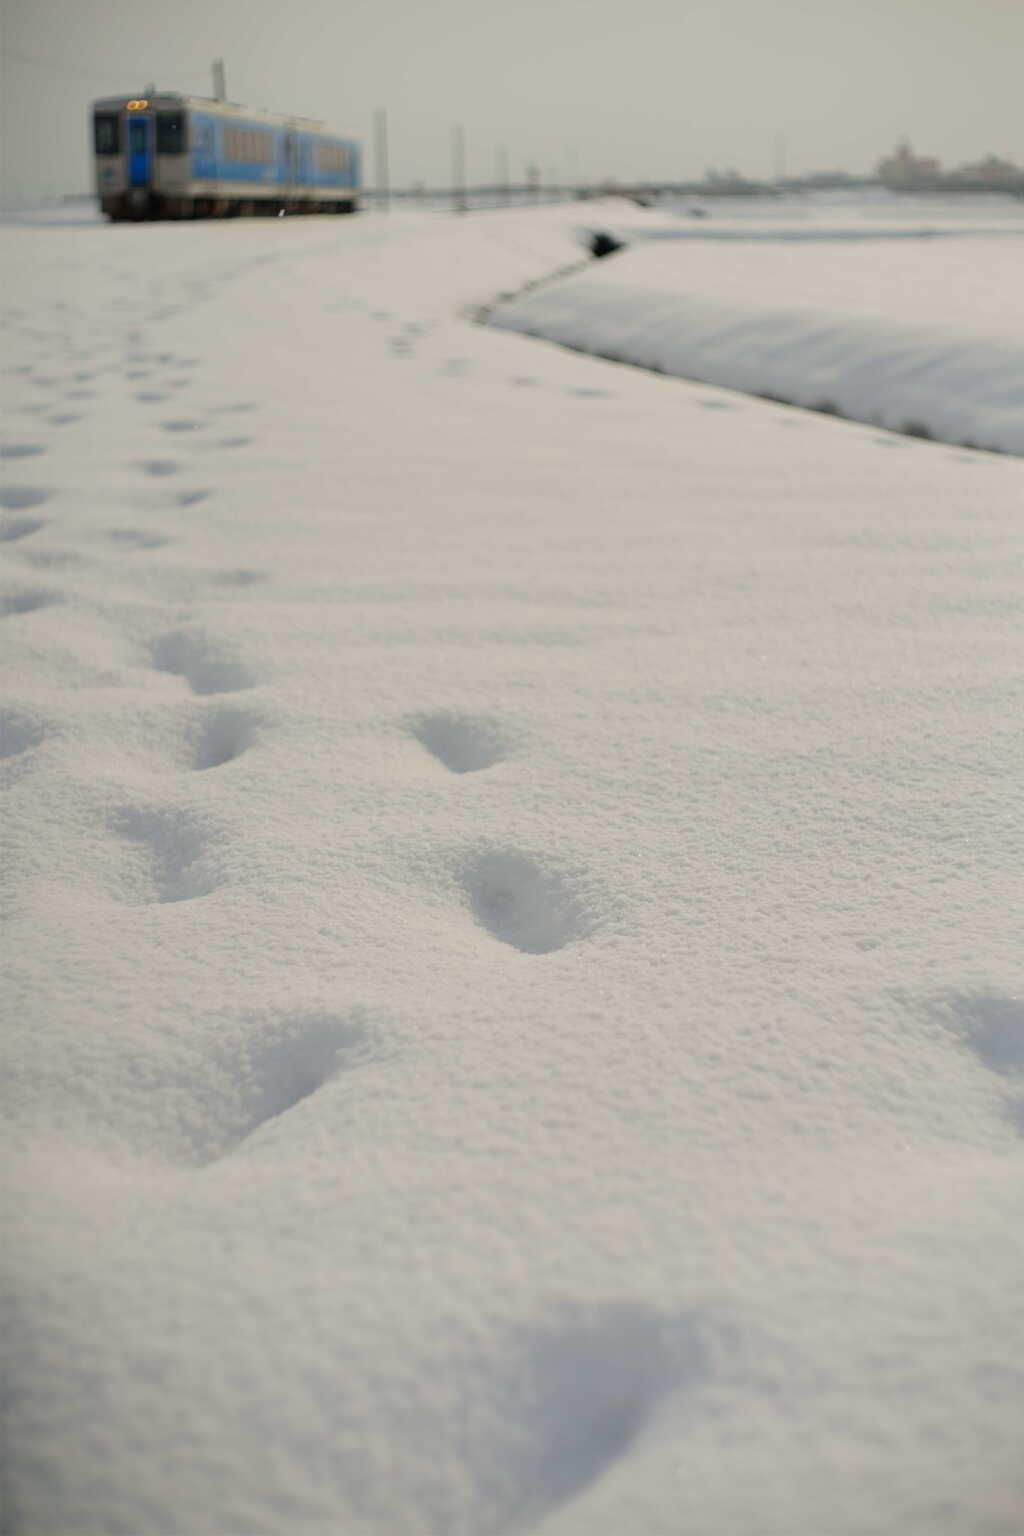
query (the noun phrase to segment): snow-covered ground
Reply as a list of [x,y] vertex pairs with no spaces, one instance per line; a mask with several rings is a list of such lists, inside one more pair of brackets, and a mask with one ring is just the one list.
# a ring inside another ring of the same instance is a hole
[[108,229],[89,221],[5,226],[5,471],[2,519],[5,1285],[9,1527],[22,1532],[367,1536],[1011,1536],[1024,1498],[1024,1034],[1020,743],[1023,465],[614,365],[470,321],[471,310],[577,260],[578,208]]
[[806,200],[741,207],[727,202],[694,221],[685,207],[609,220],[609,231],[630,243],[627,251],[574,278],[497,307],[493,323],[657,371],[755,393],[892,429],[962,444],[1024,455],[1024,203],[1007,198],[982,207],[908,202],[893,209],[892,200]]

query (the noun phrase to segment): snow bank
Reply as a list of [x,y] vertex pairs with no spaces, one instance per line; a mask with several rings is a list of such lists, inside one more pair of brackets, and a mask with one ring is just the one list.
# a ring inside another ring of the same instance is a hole
[[1024,302],[1018,277],[1024,243],[1020,217],[983,233],[969,225],[855,225],[847,218],[794,223],[775,218],[710,219],[695,229],[651,215],[646,226],[635,219],[611,227],[636,245],[594,269],[497,307],[492,323],[649,369],[770,397],[903,432],[1013,453],[1024,453]]
[[1022,465],[621,368],[459,318],[468,309],[567,264],[577,208],[449,218],[235,221],[221,226],[5,228],[4,484],[0,496],[0,896],[3,918],[3,1318],[10,1527],[30,1533],[623,1536],[1010,1532],[1021,1510],[1024,1006],[1019,939]]

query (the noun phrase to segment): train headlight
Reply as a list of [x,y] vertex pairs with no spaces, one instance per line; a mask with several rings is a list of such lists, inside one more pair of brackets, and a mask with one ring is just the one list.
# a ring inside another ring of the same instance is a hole
[[126,110],[133,111],[146,109],[149,105],[148,99],[135,99],[127,102]]

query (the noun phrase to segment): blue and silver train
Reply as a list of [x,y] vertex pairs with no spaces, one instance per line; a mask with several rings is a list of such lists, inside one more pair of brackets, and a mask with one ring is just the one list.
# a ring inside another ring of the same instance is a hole
[[325,133],[318,122],[253,111],[224,101],[153,91],[144,96],[103,98],[92,105],[97,194],[103,211],[112,221],[282,213],[349,213],[357,209],[360,183],[360,145]]

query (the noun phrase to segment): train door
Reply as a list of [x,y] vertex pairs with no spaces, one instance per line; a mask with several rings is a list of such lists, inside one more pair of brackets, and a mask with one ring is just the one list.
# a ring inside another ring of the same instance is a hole
[[285,134],[284,140],[286,179],[289,192],[293,192],[299,179],[299,148],[296,135],[290,131]]
[[153,119],[149,114],[134,113],[127,118],[129,186],[133,188],[144,188],[151,186],[153,167],[153,147],[152,143]]

